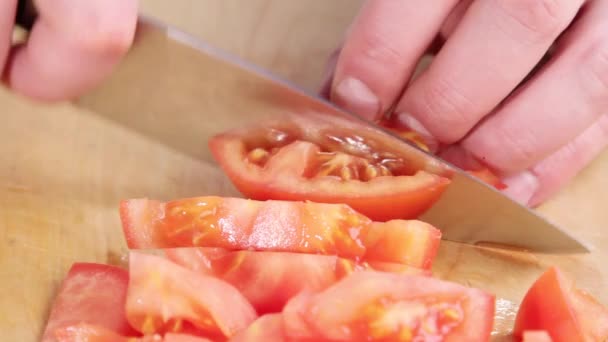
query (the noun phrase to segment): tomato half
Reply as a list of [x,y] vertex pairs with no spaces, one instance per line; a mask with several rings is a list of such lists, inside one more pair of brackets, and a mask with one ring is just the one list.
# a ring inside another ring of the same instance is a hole
[[56,331],[67,326],[83,323],[97,325],[119,334],[137,336],[137,332],[129,325],[124,313],[129,275],[126,270],[115,266],[93,263],[86,263],[74,263],[67,274],[54,300],[42,338],[42,342],[54,341]]
[[363,271],[354,273],[321,292],[304,291],[289,301],[283,312],[284,331],[288,339],[295,339],[303,341],[414,341],[418,340],[441,341],[489,341],[493,324],[495,299],[493,295],[471,288],[433,278],[372,271]]
[[574,283],[565,277],[557,267],[551,267],[542,274],[534,283],[524,297],[517,314],[514,329],[514,335],[520,338],[525,330],[547,330],[554,342],[603,341],[608,340],[608,309],[599,303],[587,293],[575,287]]
[[159,256],[133,252],[130,255],[130,276],[126,307],[127,318],[130,324],[145,335],[162,334],[169,332],[182,332],[209,337],[230,337],[244,329],[258,317],[251,305],[238,290],[228,283],[214,277],[206,276],[189,270]]
[[439,230],[424,222],[397,220],[381,223],[372,221],[346,205],[305,202],[277,201],[262,201],[209,196],[176,200],[166,203],[158,201],[142,199],[128,200],[121,203],[121,216],[126,239],[130,248],[214,247],[236,250],[261,250],[336,255],[361,261],[401,263],[420,268],[430,268],[437,252],[441,234]]
[[358,263],[348,259],[339,258],[335,256],[296,253],[274,252],[232,251],[216,248],[176,248],[164,250],[167,256],[171,260],[198,273],[217,277],[232,284],[248,299],[259,314],[275,312],[280,312],[288,300],[304,289],[319,290],[326,288],[352,272],[373,268],[405,273],[430,275],[430,271],[414,268],[399,264],[380,264],[373,267],[366,263]]
[[440,196],[450,182],[447,169],[420,157],[412,147],[389,135],[351,120],[311,114],[298,116],[285,116],[282,120],[264,122],[258,125],[235,129],[212,137],[209,142],[210,149],[215,159],[238,190],[249,198],[259,200],[304,200],[327,203],[344,203],[374,220],[407,219],[416,218],[430,207]]
[[267,314],[262,316],[261,316],[251,325],[245,330],[236,335],[230,342],[286,342],[285,336],[283,330],[283,319],[281,314]]
[[168,333],[163,337],[159,335],[151,335],[140,337],[126,337],[97,325],[83,324],[77,324],[79,325],[67,326],[56,331],[56,342],[212,342],[210,339],[183,334]]

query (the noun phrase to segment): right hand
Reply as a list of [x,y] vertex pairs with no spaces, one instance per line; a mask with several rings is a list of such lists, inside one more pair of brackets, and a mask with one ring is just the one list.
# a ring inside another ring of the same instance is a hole
[[39,15],[25,44],[13,45],[11,37],[15,23],[17,0],[0,0],[0,64],[3,82],[14,91],[39,100],[52,101],[70,99],[86,92],[103,80],[126,53],[132,44],[136,25],[138,10],[138,0],[37,0],[36,4]]

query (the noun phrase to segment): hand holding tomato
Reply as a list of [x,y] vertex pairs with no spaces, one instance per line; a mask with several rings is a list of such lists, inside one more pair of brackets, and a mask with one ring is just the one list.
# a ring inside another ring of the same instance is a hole
[[[439,143],[438,153],[448,160],[466,168],[470,160],[480,161],[500,174],[507,186],[506,193],[525,204],[536,205],[547,199],[596,157],[608,143],[608,20],[608,0],[565,0],[515,1],[491,0],[408,1],[374,0],[365,3],[349,31],[340,52],[335,57],[326,89],[329,97],[339,105],[368,118],[377,119],[390,109],[398,121]],[[416,65],[428,48],[439,50],[428,68],[411,80]]]
[[2,0],[0,4],[0,65],[5,83],[15,91],[37,99],[46,100],[60,100],[79,95],[93,87],[108,74],[130,47],[134,34],[137,16],[137,0],[38,0],[36,4],[39,15],[26,42],[15,46],[11,42],[11,33],[13,29],[16,12],[17,0]]

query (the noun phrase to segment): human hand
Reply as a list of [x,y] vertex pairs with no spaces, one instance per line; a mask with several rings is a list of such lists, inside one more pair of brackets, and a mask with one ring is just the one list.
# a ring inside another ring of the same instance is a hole
[[0,5],[0,64],[4,83],[15,91],[40,100],[59,100],[68,99],[82,94],[94,86],[107,76],[128,50],[132,42],[136,25],[138,6],[137,0],[36,0],[38,17],[25,43],[13,46],[11,38],[16,14],[17,0],[1,0]]
[[[368,0],[349,30],[345,42],[329,66],[328,87],[331,100],[340,106],[371,119],[377,119],[389,109],[397,121],[439,144],[438,154],[462,167],[480,161],[501,176],[508,187],[504,191],[518,201],[533,206],[545,201],[594,159],[608,143],[608,5],[608,0],[476,0],[414,1]],[[427,69],[414,79],[409,81],[417,63],[437,37],[445,42]],[[545,55],[550,57],[546,64],[538,65]]]

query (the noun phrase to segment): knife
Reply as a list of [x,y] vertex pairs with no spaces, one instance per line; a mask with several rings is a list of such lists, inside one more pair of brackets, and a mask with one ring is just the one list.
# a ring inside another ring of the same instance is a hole
[[[346,112],[322,98],[306,92],[294,84],[212,46],[183,31],[152,18],[140,15],[133,46],[123,61],[106,81],[88,94],[74,101],[76,105],[154,139],[194,158],[213,161],[205,143],[211,136],[247,122],[257,122],[263,117],[279,117],[286,112],[315,112],[351,120],[373,128],[411,149],[412,155],[439,169],[447,170],[451,175],[451,183],[436,203],[419,218],[437,227],[442,231],[443,239],[468,244],[516,248],[544,253],[584,253],[590,251],[583,243],[538,213],[516,202],[455,166],[446,162],[354,114]],[[30,28],[36,16],[35,9],[29,1],[19,1],[17,22],[26,29]]]

